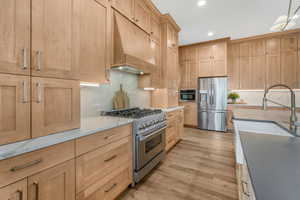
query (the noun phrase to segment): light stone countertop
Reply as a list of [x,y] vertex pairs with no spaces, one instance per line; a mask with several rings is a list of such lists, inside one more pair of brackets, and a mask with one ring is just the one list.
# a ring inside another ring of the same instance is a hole
[[184,106],[178,106],[174,107],[164,108],[162,110],[165,112],[170,112],[182,109],[184,109]]
[[104,116],[97,117],[93,117],[81,119],[81,127],[82,128],[63,132],[41,137],[27,140],[15,143],[0,146],[0,160],[6,159],[26,153],[34,151],[51,146],[57,144],[76,139],[86,136],[94,134],[98,132],[108,130],[114,128],[132,123],[133,121],[132,119]]
[[[238,108],[239,109],[234,108],[236,109],[233,109],[233,115],[234,119],[247,120],[267,121],[276,123],[277,124],[280,126],[284,127],[285,129],[289,130],[290,126],[289,122],[291,113],[290,111],[278,110],[274,110],[246,109]],[[299,121],[300,119],[300,114],[298,113],[297,113]],[[300,129],[298,127],[298,133],[300,133]]]

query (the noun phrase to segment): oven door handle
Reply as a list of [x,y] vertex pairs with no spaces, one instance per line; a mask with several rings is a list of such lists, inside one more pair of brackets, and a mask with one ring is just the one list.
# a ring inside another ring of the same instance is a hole
[[166,129],[167,126],[166,126],[162,128],[158,130],[157,130],[149,135],[145,136],[139,136],[140,141],[143,141],[148,139],[149,138],[150,138],[159,132],[160,132]]

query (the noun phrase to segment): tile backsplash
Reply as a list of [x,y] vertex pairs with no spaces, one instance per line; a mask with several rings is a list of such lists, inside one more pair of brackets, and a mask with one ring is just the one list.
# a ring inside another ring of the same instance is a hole
[[120,72],[115,71],[111,71],[111,80],[109,84],[104,84],[97,87],[81,87],[81,117],[84,118],[88,117],[99,116],[99,111],[106,111],[112,109],[112,100],[115,94],[120,88],[120,84],[124,85],[123,86],[123,90],[128,94],[130,101],[130,107],[151,107],[151,93],[138,88],[138,76],[136,75]]

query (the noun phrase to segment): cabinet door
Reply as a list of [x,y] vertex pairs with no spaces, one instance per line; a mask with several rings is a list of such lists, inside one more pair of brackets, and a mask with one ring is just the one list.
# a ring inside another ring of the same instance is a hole
[[135,18],[134,20],[136,24],[144,30],[149,33],[150,31],[150,9],[149,9],[144,1],[145,0],[135,0],[134,8],[134,12]]
[[167,47],[171,49],[172,49],[176,47],[176,42],[174,37],[176,33],[174,32],[176,32],[173,27],[169,24],[167,24]]
[[293,51],[297,51],[298,45],[298,35],[296,34],[289,34],[282,36],[281,41],[281,50],[282,52]]
[[189,86],[189,69],[190,71],[189,63],[187,62],[183,62],[185,63],[180,64],[181,70],[181,83],[180,87],[183,89],[187,89]]
[[198,64],[199,66],[198,62],[191,62],[189,68],[190,66],[189,75],[189,88],[194,89],[198,88],[197,87],[198,71]]
[[19,181],[13,184],[7,186],[0,189],[0,194],[1,200],[27,200],[27,179],[25,179],[20,181]]
[[197,104],[195,103],[186,103],[182,104],[184,105],[184,124],[187,125],[193,126],[197,126]]
[[150,24],[150,33],[152,38],[159,42],[160,42],[161,34],[161,26],[160,21],[158,17],[154,15],[151,15]]
[[213,59],[212,62],[212,69],[211,76],[226,76],[227,74],[226,60],[217,60]]
[[77,16],[74,10],[78,9],[78,0],[32,0],[32,71],[32,75],[37,76],[58,78],[75,79],[79,79],[79,70],[78,65],[75,64],[75,51],[79,47],[75,46],[77,40],[74,36],[74,32],[81,28],[76,24]]
[[239,89],[240,87],[239,82],[240,84],[240,58],[238,57],[232,57],[227,61],[229,61],[228,66],[229,85],[229,88],[232,89]]
[[297,70],[297,51],[289,51],[285,52],[282,52],[281,55],[281,83],[286,84],[291,87],[293,88],[296,86],[297,80],[296,72]]
[[1,15],[0,28],[0,72],[3,73],[9,73],[29,75],[30,71],[30,7],[30,0],[24,0],[20,1],[12,0],[0,0],[0,11]]
[[281,41],[280,38],[269,38],[271,39],[267,39],[266,42],[266,54],[269,55],[280,54],[280,47],[281,43],[280,45]]
[[244,42],[240,44],[240,57],[250,57],[251,53],[250,52],[250,43],[248,42]]
[[198,72],[198,77],[207,77],[212,75],[212,61],[210,60],[201,60],[199,61]]
[[28,199],[31,200],[38,200],[36,199],[45,200],[75,200],[75,167],[74,160],[72,160],[54,167],[32,176],[28,178]]
[[218,43],[214,44],[211,46],[212,50],[212,55],[214,60],[225,60],[227,56],[227,46],[226,48],[227,43],[225,42],[221,42],[223,43]]
[[297,77],[296,88],[299,89],[300,87],[300,51],[298,51],[298,56],[297,71]]
[[80,0],[80,28],[78,32],[79,34],[79,48],[76,53],[78,58],[78,68],[80,68],[80,80],[85,82],[89,82],[104,83],[108,81],[107,71],[110,67],[111,63],[111,35],[112,37],[111,29],[112,15],[111,8],[106,0]]
[[112,0],[112,6],[117,10],[128,18],[132,20],[133,20],[134,12],[134,0]]
[[30,78],[26,76],[20,76],[0,74],[0,139],[0,145],[28,139],[30,138]]
[[212,59],[213,54],[212,49],[213,48],[209,45],[201,45],[198,49],[198,58],[200,61]]
[[174,107],[178,106],[178,90],[174,89],[168,89],[168,107]]
[[36,137],[43,136],[62,131],[74,129],[80,127],[80,90],[79,81],[66,80],[43,78],[38,78],[34,77],[32,80],[32,137]]
[[266,45],[265,40],[261,39],[257,40],[251,41],[250,46],[250,51],[251,49],[250,55],[253,56],[262,56],[266,54]]
[[251,63],[252,81],[251,79],[252,85],[252,89],[265,89],[266,72],[265,68],[266,64],[266,57],[264,56],[254,56],[256,57],[251,57]]
[[275,54],[273,55],[267,55],[266,58],[266,67],[267,65],[266,71],[267,69],[266,73],[267,77],[266,81],[267,87],[268,87],[275,84],[280,84],[281,82],[281,61],[280,54]]
[[179,87],[178,75],[179,75],[178,71],[179,71],[178,65],[177,52],[171,49],[168,49],[167,64],[167,69],[168,73],[167,74],[168,84],[168,88],[173,89],[178,89]]
[[250,57],[240,57],[240,89],[252,89],[252,73],[250,61]]

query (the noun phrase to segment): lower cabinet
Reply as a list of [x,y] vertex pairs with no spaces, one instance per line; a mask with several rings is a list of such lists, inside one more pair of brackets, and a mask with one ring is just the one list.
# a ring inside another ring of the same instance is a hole
[[24,179],[15,183],[2,188],[0,188],[0,194],[1,200],[27,200],[27,179]]
[[184,106],[184,125],[186,125],[196,127],[198,123],[197,118],[197,103],[195,102],[181,102],[180,105],[183,106]]
[[179,141],[180,141],[183,135],[184,129],[184,114],[183,110],[178,110],[171,112],[167,113],[167,120],[166,139],[166,151],[168,151]]
[[44,171],[32,176],[28,177],[28,200],[75,200],[75,163],[73,159],[57,166]]

